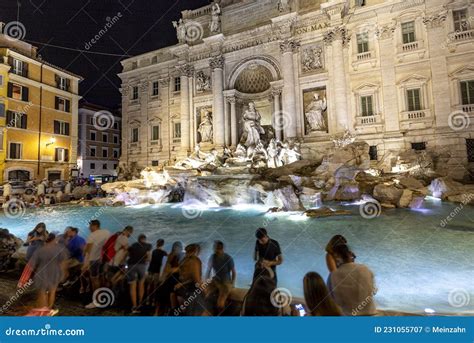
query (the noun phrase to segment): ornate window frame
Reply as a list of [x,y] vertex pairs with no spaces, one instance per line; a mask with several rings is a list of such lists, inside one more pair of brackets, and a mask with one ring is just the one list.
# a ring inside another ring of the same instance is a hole
[[[425,26],[423,23],[423,13],[419,10],[408,10],[401,13],[395,20],[396,24],[395,28],[394,37],[399,61],[403,61],[404,57],[410,55],[417,54],[420,59],[424,57],[426,50],[427,34]],[[404,44],[402,38],[402,24],[406,23],[413,21],[415,28],[415,40],[416,41]]]
[[[158,151],[161,151],[162,147],[162,136],[163,138],[162,129],[162,119],[157,116],[154,116],[148,120],[149,130],[149,135],[150,139],[148,141],[148,145],[151,146],[152,150],[151,152],[155,152],[153,150],[158,147]],[[155,127],[158,126],[158,130],[159,130],[158,134],[159,136],[158,140],[153,140],[153,128]]]
[[[474,7],[467,2],[459,0],[456,0],[446,5],[447,9],[447,24],[448,40],[451,50],[455,50],[457,45],[465,43],[474,40],[474,25],[471,18],[474,18]],[[453,12],[457,11],[460,10],[467,10],[467,20],[471,22],[470,26],[467,30],[456,32],[454,25],[454,19]]]
[[[377,132],[381,132],[383,128],[383,118],[381,112],[380,85],[372,83],[366,82],[361,84],[357,87],[353,89],[355,105],[355,125],[354,125],[357,130],[365,130],[369,128]],[[373,100],[373,116],[362,116],[361,98],[365,96],[371,96]]]
[[474,65],[472,64],[470,65],[466,65],[462,67],[457,69],[452,73],[450,75],[451,93],[451,97],[454,111],[461,111],[469,114],[474,116],[474,104],[466,105],[462,105],[461,86],[461,82],[474,80]]
[[[433,123],[433,120],[431,112],[431,107],[429,98],[430,90],[430,78],[417,74],[413,74],[399,81],[397,85],[398,90],[399,108],[400,117],[399,115],[400,126],[402,130],[406,130],[414,128],[424,128],[431,127]],[[408,111],[408,104],[407,91],[413,89],[420,89],[420,110],[412,111]],[[424,127],[419,125],[424,124]]]
[[[358,28],[354,29],[351,46],[352,52],[352,66],[356,71],[360,65],[366,64],[370,64],[371,67],[375,67],[377,65],[376,36],[376,23],[371,24],[367,24],[363,25]],[[367,36],[368,51],[359,53],[358,48],[358,36],[362,34],[366,34]]]

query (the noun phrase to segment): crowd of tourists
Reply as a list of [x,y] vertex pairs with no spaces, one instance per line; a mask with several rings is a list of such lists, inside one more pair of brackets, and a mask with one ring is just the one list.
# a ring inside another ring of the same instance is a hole
[[326,282],[316,271],[309,272],[303,277],[304,304],[282,304],[277,301],[282,296],[278,287],[277,269],[284,261],[279,242],[271,238],[265,228],[257,228],[254,255],[255,269],[251,286],[239,300],[233,296],[238,271],[233,259],[226,251],[224,242],[215,240],[212,254],[204,266],[200,257],[201,245],[196,243],[185,246],[179,241],[173,243],[170,252],[164,251],[165,241],[160,238],[152,245],[144,234],[139,234],[136,241],[132,242],[134,228],[129,226],[114,234],[101,227],[100,220],[92,220],[89,224],[90,233],[85,240],[77,228],[69,227],[61,234],[48,233],[45,223],[38,224],[27,236],[27,263],[22,275],[23,283],[31,277],[37,293],[36,315],[49,315],[57,313],[55,305],[56,293],[60,290],[76,296],[80,295],[89,299],[86,309],[103,308],[103,304],[97,299],[97,293],[105,289],[111,291],[114,301],[105,305],[116,306],[118,302],[124,304],[132,314],[195,316],[233,315],[254,316],[304,315],[313,316],[374,315],[376,311],[373,297],[376,292],[373,272],[366,266],[355,262],[356,256],[343,236],[337,234],[326,245],[326,259],[329,276]]

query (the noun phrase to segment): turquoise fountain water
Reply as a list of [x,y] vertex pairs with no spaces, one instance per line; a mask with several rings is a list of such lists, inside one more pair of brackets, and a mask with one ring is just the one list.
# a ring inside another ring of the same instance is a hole
[[368,221],[359,215],[359,206],[351,205],[343,207],[352,211],[355,215],[320,219],[309,219],[299,213],[265,214],[265,209],[257,206],[243,206],[231,209],[221,208],[189,208],[178,205],[161,205],[120,208],[106,207],[102,208],[65,206],[28,211],[21,219],[12,219],[0,214],[0,227],[10,228],[11,232],[23,238],[39,222],[44,221],[50,231],[61,231],[67,226],[79,226],[82,235],[87,236],[87,222],[92,218],[99,218],[106,229],[116,231],[129,224],[135,227],[135,238],[138,233],[145,233],[151,242],[164,237],[168,250],[173,241],[179,240],[185,243],[200,242],[204,248],[201,258],[206,261],[211,252],[212,242],[218,239],[226,242],[226,249],[235,259],[238,275],[237,285],[244,288],[250,284],[253,268],[252,254],[255,242],[254,232],[257,227],[267,227],[271,236],[280,242],[284,255],[284,264],[278,268],[279,286],[287,288],[296,296],[302,296],[302,278],[307,271],[317,271],[327,278],[324,247],[333,234],[342,234],[347,238],[360,263],[366,264],[374,271],[378,288],[376,299],[379,308],[422,314],[427,308],[445,314],[474,314],[474,207],[465,207],[443,228],[440,224],[457,206],[432,200],[425,202],[423,208],[418,210],[386,210],[377,218]]

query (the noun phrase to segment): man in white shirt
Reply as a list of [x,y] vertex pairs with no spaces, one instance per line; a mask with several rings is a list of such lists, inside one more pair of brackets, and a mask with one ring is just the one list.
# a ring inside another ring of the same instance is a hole
[[335,301],[341,308],[345,316],[371,316],[376,314],[376,309],[374,299],[377,290],[375,286],[374,276],[371,270],[366,266],[362,264],[358,264],[354,262],[354,255],[350,250],[346,244],[334,246],[334,255],[343,262],[337,269],[330,274],[328,282],[328,287]]
[[[86,244],[84,251],[85,257],[83,267],[83,272],[89,271],[91,280],[92,287],[94,291],[100,287],[100,275],[102,271],[102,248],[110,236],[110,231],[103,229],[101,229],[99,220],[92,220],[89,224],[89,228],[91,233],[87,239]],[[85,307],[87,308],[96,308],[93,302]]]
[[115,254],[109,264],[107,271],[109,281],[114,285],[115,285],[117,277],[121,274],[117,274],[125,264],[128,251],[129,243],[129,239],[133,233],[133,226],[127,226],[118,236],[115,242],[114,247]]

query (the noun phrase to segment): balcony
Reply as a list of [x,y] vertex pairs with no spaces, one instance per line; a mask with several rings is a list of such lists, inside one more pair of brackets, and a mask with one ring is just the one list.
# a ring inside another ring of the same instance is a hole
[[418,40],[420,41],[416,41],[399,45],[398,48],[398,56],[399,62],[403,62],[405,56],[413,55],[413,54],[417,55],[420,59],[424,57],[426,50],[424,46],[424,41],[422,40]]
[[370,60],[372,57],[372,52],[370,51],[366,52],[360,53],[359,52],[356,56],[357,61],[361,61]]
[[356,70],[357,70],[359,65],[366,63],[370,63],[372,67],[375,67],[376,63],[375,54],[373,51],[366,51],[368,52],[357,53],[357,54],[353,56],[353,60],[352,65],[355,71]]
[[363,133],[375,133],[382,132],[383,130],[383,123],[382,116],[379,114],[375,115],[367,116],[359,116],[354,119],[356,119],[355,128],[358,130],[363,131]]
[[457,31],[450,34],[449,35],[449,40],[453,42],[458,42],[468,40],[470,40],[474,38],[474,30],[467,30],[465,31]]
[[407,111],[401,112],[400,117],[400,125],[401,129],[405,130],[414,129],[422,129],[431,127],[433,124],[433,119],[431,115],[431,110],[417,110],[415,111]]
[[414,51],[419,49],[419,45],[420,45],[418,41],[414,41],[416,42],[407,43],[402,45],[401,48],[402,52],[409,52]]

